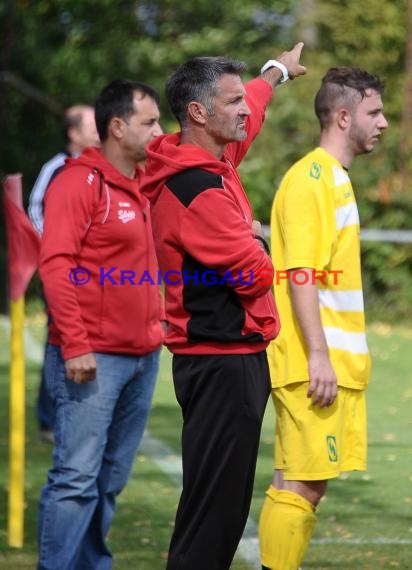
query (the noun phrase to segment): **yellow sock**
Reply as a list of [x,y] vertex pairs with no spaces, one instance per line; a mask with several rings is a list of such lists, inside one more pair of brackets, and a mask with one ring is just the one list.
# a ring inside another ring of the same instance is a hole
[[290,491],[278,490],[271,486],[267,491],[259,522],[259,540],[262,565],[273,570],[297,570],[301,563],[311,538],[316,522],[315,508],[311,503],[298,494]]

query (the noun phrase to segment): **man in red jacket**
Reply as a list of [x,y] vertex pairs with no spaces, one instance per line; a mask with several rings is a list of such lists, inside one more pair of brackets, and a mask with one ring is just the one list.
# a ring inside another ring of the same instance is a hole
[[50,185],[46,198],[40,272],[51,317],[50,342],[46,356],[46,378],[50,381],[56,412],[55,436],[56,440],[53,462],[40,501],[39,532],[39,570],[111,569],[113,560],[106,539],[114,513],[116,496],[126,484],[146,424],[158,369],[159,350],[163,340],[160,293],[157,287],[138,278],[144,271],[156,275],[157,266],[147,199],[139,193],[144,172],[136,165],[145,159],[145,144],[162,132],[159,123],[158,94],[147,85],[127,80],[115,80],[102,90],[95,104],[96,125],[101,141],[101,149],[90,147],[77,158],[68,160],[66,166]]
[[165,283],[168,328],[166,344],[173,353],[173,376],[176,395],[183,412],[182,456],[183,462],[183,487],[169,551],[168,570],[228,570],[246,523],[250,505],[262,419],[270,390],[269,374],[265,348],[279,331],[279,321],[271,290],[273,267],[258,223],[253,221],[252,210],[236,169],[262,126],[266,107],[276,84],[305,73],[305,68],[298,63],[303,44],[297,44],[294,49],[267,63],[262,69],[262,75],[244,86],[239,75],[246,69],[243,63],[225,58],[202,57],[193,59],[182,65],[167,83],[167,95],[170,106],[181,127],[181,133],[160,137],[150,144],[147,151],[147,176],[141,191],[150,198],[156,247],[162,275],[174,274]]

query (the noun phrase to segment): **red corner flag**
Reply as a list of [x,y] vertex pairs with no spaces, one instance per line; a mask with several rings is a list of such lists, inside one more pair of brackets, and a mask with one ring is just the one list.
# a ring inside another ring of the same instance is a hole
[[22,193],[21,174],[13,174],[5,177],[3,181],[4,193],[4,207],[7,238],[9,289],[9,293],[11,300],[16,301],[23,296],[30,281],[37,268],[39,262],[41,238],[34,229],[28,217],[23,208],[22,201]]
[[25,456],[25,374],[24,341],[23,333],[24,327],[24,295],[30,280],[38,265],[40,249],[40,238],[32,226],[22,206],[22,193],[21,174],[8,175],[3,181],[4,193],[4,208],[8,247],[8,275],[10,306],[10,321],[11,325],[10,346],[11,358],[10,362],[9,443],[9,476],[8,529],[9,545],[13,547],[22,547],[24,535],[24,478]]

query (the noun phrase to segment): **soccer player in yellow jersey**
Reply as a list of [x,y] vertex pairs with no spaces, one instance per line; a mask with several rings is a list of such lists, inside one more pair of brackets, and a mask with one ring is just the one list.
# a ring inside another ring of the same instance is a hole
[[361,69],[340,67],[328,70],[315,99],[315,110],[321,129],[319,146],[292,166],[283,179],[274,201],[271,220],[272,254],[276,271],[274,286],[282,327],[279,335],[268,348],[276,421],[274,479],[267,492],[260,519],[259,532],[262,568],[273,570],[297,570],[302,561],[316,524],[316,507],[326,490],[328,480],[345,471],[366,469],[366,425],[365,392],[369,377],[370,361],[365,335],[363,299],[360,264],[359,220],[355,197],[347,171],[354,157],[371,151],[388,124],[383,112],[382,98],[383,86],[378,78]]

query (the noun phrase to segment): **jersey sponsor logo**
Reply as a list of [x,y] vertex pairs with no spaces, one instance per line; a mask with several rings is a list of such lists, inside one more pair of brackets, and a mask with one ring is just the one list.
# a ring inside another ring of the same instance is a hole
[[136,212],[132,210],[128,210],[120,209],[118,211],[118,219],[122,221],[124,224],[134,220],[136,217]]
[[120,208],[130,208],[131,206],[132,205],[128,202],[125,202],[119,201],[118,204]]
[[310,173],[310,177],[311,177],[317,180],[320,178],[321,174],[322,168],[321,164],[317,163],[318,162],[313,162],[311,166]]
[[326,437],[329,460],[332,462],[337,462],[338,460],[337,446],[336,441],[336,437],[334,436],[329,435]]

